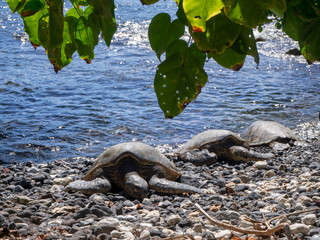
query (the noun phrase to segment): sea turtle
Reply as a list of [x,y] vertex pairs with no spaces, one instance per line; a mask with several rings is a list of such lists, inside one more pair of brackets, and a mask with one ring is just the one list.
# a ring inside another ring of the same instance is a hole
[[246,141],[239,136],[233,132],[228,130],[221,130],[208,130],[201,133],[195,136],[182,146],[178,151],[178,155],[182,160],[189,161],[197,165],[201,165],[205,164],[209,165],[214,163],[219,159],[224,159],[234,161],[256,161],[268,159],[273,157],[273,154],[269,153],[262,154],[253,151],[249,149],[249,146]]
[[299,139],[291,130],[280,124],[276,122],[272,121],[256,121],[249,126],[243,133],[241,136],[248,142],[250,146],[261,146],[265,145],[269,146],[275,150],[283,150],[290,147],[289,142],[292,141],[299,141]]
[[91,194],[100,192],[105,193],[110,191],[113,185],[121,188],[130,196],[141,199],[147,196],[149,187],[159,192],[172,194],[179,193],[203,193],[201,189],[181,183],[173,182],[182,175],[180,171],[162,154],[157,150],[149,145],[137,142],[127,142],[115,145],[109,148],[98,157],[90,169],[84,177],[84,180],[78,180],[70,183],[66,188],[67,191],[80,191],[86,194]]

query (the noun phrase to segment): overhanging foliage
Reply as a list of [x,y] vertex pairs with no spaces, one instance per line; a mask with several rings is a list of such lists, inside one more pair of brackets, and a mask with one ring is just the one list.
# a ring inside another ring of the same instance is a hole
[[[161,13],[154,17],[150,24],[148,34],[151,46],[161,63],[157,67],[154,84],[159,104],[166,118],[172,118],[180,114],[189,103],[196,98],[206,83],[208,78],[204,68],[205,60],[213,58],[220,65],[237,71],[241,69],[245,61],[247,55],[252,56],[258,65],[259,57],[253,32],[254,28],[270,21],[268,17],[272,15],[276,17],[278,23],[291,38],[299,42],[300,49],[308,64],[320,60],[320,0],[314,0],[176,0],[177,6],[177,18],[172,20],[168,14]],[[57,72],[70,63],[75,52],[89,64],[94,57],[94,49],[98,42],[99,36],[102,36],[107,46],[111,45],[111,40],[117,28],[114,11],[115,7],[114,0],[70,0],[72,7],[65,13],[63,12],[64,2],[60,0],[6,0],[13,13],[18,11],[24,22],[25,30],[31,42],[34,47],[43,46],[54,69]],[[151,5],[160,0],[141,0],[142,4]],[[185,29],[188,33],[189,41],[185,41]],[[164,55],[164,60],[160,57]]]

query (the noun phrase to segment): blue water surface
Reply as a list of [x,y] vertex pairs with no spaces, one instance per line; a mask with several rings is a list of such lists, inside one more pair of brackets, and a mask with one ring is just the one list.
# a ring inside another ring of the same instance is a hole
[[196,100],[189,105],[181,115],[171,120],[165,119],[158,105],[153,86],[153,80],[158,60],[149,45],[147,35],[148,24],[154,15],[161,12],[168,12],[173,18],[177,7],[174,1],[163,1],[151,6],[142,6],[139,0],[125,0],[117,1],[116,18],[118,25],[118,30],[109,49],[101,40],[95,51],[96,57],[89,66],[75,55],[72,63],[56,75],[42,47],[34,50],[23,30],[23,24],[19,16],[11,13],[4,0],[0,0],[0,161],[7,163],[29,161],[42,162],[65,158],[82,157],[96,157],[107,147],[125,141],[142,141],[154,146],[182,144],[196,134],[210,128],[219,128],[228,129],[239,133],[257,119],[277,121],[289,127],[293,127],[302,122],[318,120],[320,97],[320,67],[317,63],[310,66],[301,58],[286,55],[285,51],[298,46],[281,32],[275,29],[272,24],[266,27],[262,33],[254,33],[268,41],[257,43],[260,54],[260,63],[257,67],[252,58],[248,57],[243,68],[238,72],[222,68],[211,60],[206,63],[206,70],[210,79]]

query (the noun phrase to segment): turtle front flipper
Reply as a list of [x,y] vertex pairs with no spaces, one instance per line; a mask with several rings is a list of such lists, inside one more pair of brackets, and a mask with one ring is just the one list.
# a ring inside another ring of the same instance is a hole
[[260,161],[269,159],[275,156],[271,153],[259,153],[245,148],[240,146],[234,146],[229,148],[230,152],[231,152],[232,158],[235,161],[242,161],[246,162],[251,161]]
[[90,195],[96,193],[106,193],[110,191],[112,187],[109,181],[110,180],[105,179],[97,178],[96,179],[89,181],[81,180],[77,180],[70,183],[66,186],[66,191],[79,191],[87,195]]
[[154,190],[158,192],[171,194],[188,193],[197,193],[201,194],[205,193],[204,191],[198,188],[188,185],[181,183],[176,182],[168,180],[164,178],[159,178],[158,176],[154,175],[149,181],[149,187]]
[[144,179],[136,172],[128,172],[124,177],[124,181],[123,188],[126,193],[133,197],[140,199],[147,197],[148,191],[149,189],[148,184],[145,179]]
[[209,166],[213,164],[218,161],[217,160],[218,158],[216,154],[212,152],[210,152],[206,149],[198,150],[199,149],[195,149],[193,150],[189,150],[185,152],[179,154],[179,158],[182,160],[186,162],[190,162],[197,166],[201,166],[207,164],[205,165]]

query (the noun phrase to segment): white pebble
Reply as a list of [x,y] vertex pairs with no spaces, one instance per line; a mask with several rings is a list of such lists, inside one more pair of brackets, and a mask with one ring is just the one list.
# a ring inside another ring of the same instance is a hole
[[315,223],[317,219],[315,214],[309,214],[307,215],[302,218],[302,222],[307,225],[311,225],[315,224]]
[[66,186],[71,182],[74,180],[69,176],[68,177],[62,178],[56,178],[53,180],[53,184],[56,185],[61,185]]
[[266,161],[259,161],[255,163],[254,166],[258,169],[266,169],[268,165]]
[[175,215],[170,215],[167,219],[167,225],[170,226],[174,226],[181,221],[181,217],[179,215],[173,214]]
[[150,232],[147,230],[143,230],[140,234],[140,239],[150,239],[151,237]]
[[309,233],[310,229],[307,225],[299,223],[294,223],[296,224],[292,224],[290,227],[291,233],[293,234],[300,233],[304,235],[307,235]]
[[215,234],[215,238],[218,239],[226,239],[224,238],[229,239],[232,235],[232,234],[230,230],[223,230],[221,231],[220,231]]

